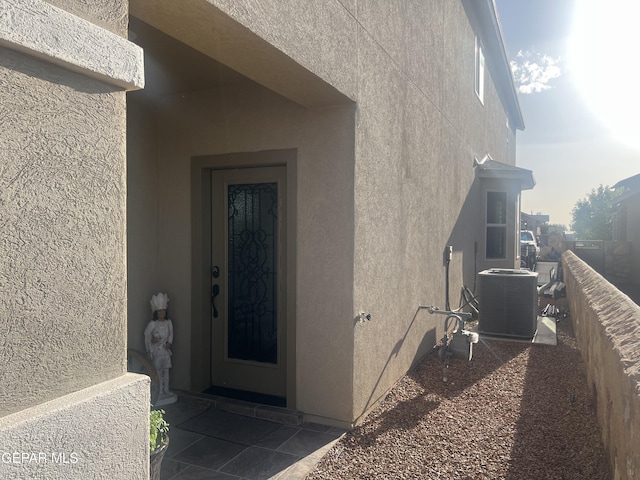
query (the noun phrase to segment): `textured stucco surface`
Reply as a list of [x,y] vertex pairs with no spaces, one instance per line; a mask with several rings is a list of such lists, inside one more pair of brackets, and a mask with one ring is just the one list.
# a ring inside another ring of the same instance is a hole
[[0,208],[0,362],[0,478],[75,479],[99,478],[148,479],[149,378],[126,374],[126,221],[125,90],[142,84],[142,58],[140,48],[125,41],[127,0],[51,2],[66,10],[35,0],[7,0],[0,5]]
[[321,79],[351,99],[355,98],[357,91],[357,72],[353,67],[357,60],[357,21],[340,1],[316,2],[312,5],[294,0],[282,0],[278,2],[271,0],[245,1],[221,0],[207,0],[237,22],[248,27],[251,31]]
[[488,76],[483,107],[473,90],[474,31],[460,2],[408,2],[401,5],[383,5],[377,2],[358,2],[358,19],[363,18],[358,38],[358,113],[356,129],[354,308],[372,313],[372,322],[356,329],[354,352],[354,411],[357,415],[367,410],[383,395],[414,361],[429,350],[442,336],[442,320],[417,309],[421,303],[445,307],[445,273],[442,254],[446,245],[453,245],[454,255],[450,268],[450,302],[456,308],[462,283],[473,289],[473,269],[480,265],[474,261],[474,242],[483,245],[484,236],[482,188],[475,177],[472,160],[490,151],[503,161],[514,162],[504,149],[494,150],[492,108],[502,110],[502,125],[507,117]]
[[127,37],[128,15],[128,3],[121,0],[46,0],[46,2],[52,5],[65,10],[96,25],[113,32],[125,38]]
[[59,479],[74,480],[98,479],[121,480],[149,479],[149,428],[148,377],[134,374],[126,374],[120,377],[56,399],[0,419],[0,478],[7,480],[16,479],[49,480]]
[[144,85],[143,53],[139,47],[120,36],[40,0],[7,0],[0,5],[0,45],[46,60],[126,89],[137,89]]
[[[297,336],[290,340],[297,344],[297,407],[323,417],[349,421],[352,415],[350,401],[353,324],[351,286],[347,279],[352,278],[353,218],[353,107],[347,106],[306,110],[261,87],[248,85],[167,97],[155,115],[158,146],[157,170],[130,168],[129,183],[146,192],[156,191],[155,201],[129,211],[129,224],[149,225],[149,228],[136,229],[141,237],[130,234],[129,256],[136,256],[137,273],[130,264],[130,280],[144,276],[146,265],[150,267],[158,257],[157,273],[130,285],[129,334],[131,345],[138,344],[149,315],[147,296],[153,291],[166,290],[172,299],[170,305],[175,334],[171,381],[173,388],[189,389],[191,323],[200,321],[198,312],[191,312],[190,202],[191,156],[297,148],[297,212],[290,212],[298,224],[296,304]],[[149,135],[156,139],[153,129],[131,121],[129,135],[138,143],[149,144]],[[153,154],[132,145],[129,151],[129,163],[146,162],[141,156]],[[157,251],[138,239],[146,239],[157,228]],[[131,103],[131,119],[142,118],[145,112]]]
[[563,268],[572,319],[581,351],[587,365],[587,372],[594,399],[594,407],[602,430],[603,442],[608,453],[615,479],[630,480],[640,477],[640,307],[619,291],[572,252],[567,250],[562,257]]
[[0,316],[0,416],[122,374],[125,369],[126,313],[125,227],[125,94],[103,83],[3,48],[0,52],[0,151],[4,152],[0,168],[0,203],[2,210],[0,237]]
[[[455,247],[450,276],[452,305],[456,308],[461,285],[473,287],[474,275],[484,257],[484,195],[472,162],[488,153],[498,161],[515,164],[515,137],[506,127],[507,113],[486,67],[484,105],[473,91],[475,35],[482,34],[462,3],[442,0],[426,2],[324,2],[262,1],[190,0],[184,10],[167,1],[133,0],[131,13],[256,81],[277,95],[255,94],[253,87],[236,86],[237,91],[203,92],[158,99],[157,107],[170,105],[159,132],[158,177],[162,191],[175,190],[173,199],[158,197],[159,260],[169,259],[157,279],[176,288],[176,298],[189,298],[188,243],[188,193],[187,158],[194,155],[286,148],[298,148],[296,375],[297,407],[321,421],[353,422],[365,412],[442,336],[442,320],[417,311],[419,303],[444,307],[445,273],[441,254],[447,244]],[[309,108],[354,100],[356,115],[334,119],[330,109]],[[188,381],[179,360],[185,356],[176,345],[175,385]],[[372,322],[356,323],[358,312],[372,313]],[[353,139],[345,142],[345,128],[352,129]],[[279,95],[294,103],[275,101]],[[187,307],[179,314],[190,319]]]
[[[349,20],[336,2],[316,2],[308,9],[309,5],[292,2],[231,2],[226,6],[229,10],[223,13],[212,3],[205,0],[182,0],[178,3],[171,0],[131,0],[130,5],[131,14],[178,39],[182,42],[230,67],[238,72],[298,104],[310,107],[323,106],[344,102],[353,91],[354,79],[344,75],[353,71],[348,67],[354,60],[352,48],[354,30],[346,27],[341,30],[326,27],[344,26]],[[314,70],[322,69],[327,77],[332,74],[331,83],[325,81]],[[233,21],[236,15],[246,17],[247,23],[243,24]],[[299,46],[293,52],[284,46]],[[316,37],[307,37],[311,28]],[[271,31],[275,37],[266,34]]]

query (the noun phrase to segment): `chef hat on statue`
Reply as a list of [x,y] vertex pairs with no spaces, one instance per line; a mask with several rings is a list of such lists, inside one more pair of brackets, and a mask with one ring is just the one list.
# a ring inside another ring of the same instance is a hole
[[169,296],[165,293],[158,293],[157,295],[153,295],[150,302],[152,310],[152,313],[162,309],[166,310],[169,302]]

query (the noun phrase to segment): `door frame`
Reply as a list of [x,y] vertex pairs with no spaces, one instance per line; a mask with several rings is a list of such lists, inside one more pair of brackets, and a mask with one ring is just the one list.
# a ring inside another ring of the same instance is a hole
[[287,251],[286,280],[286,302],[285,306],[286,324],[286,402],[287,408],[296,408],[296,282],[296,245],[297,153],[296,149],[208,155],[192,157],[191,166],[191,205],[192,245],[191,260],[192,297],[191,362],[191,389],[198,392],[209,388],[211,375],[211,308],[210,304],[211,226],[211,171],[217,169],[249,168],[275,166],[284,166],[286,170],[287,217],[286,234]]

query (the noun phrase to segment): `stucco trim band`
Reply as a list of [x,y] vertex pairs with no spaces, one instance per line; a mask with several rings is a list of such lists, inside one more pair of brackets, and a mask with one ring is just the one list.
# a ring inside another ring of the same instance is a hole
[[0,4],[0,45],[34,56],[127,90],[136,90],[144,87],[144,56],[141,48],[124,38],[41,0],[3,0]]
[[149,377],[142,375],[128,373],[119,377],[0,418],[0,477],[7,480],[29,478],[38,479],[61,478],[72,480],[95,478],[107,478],[121,480],[149,479]]

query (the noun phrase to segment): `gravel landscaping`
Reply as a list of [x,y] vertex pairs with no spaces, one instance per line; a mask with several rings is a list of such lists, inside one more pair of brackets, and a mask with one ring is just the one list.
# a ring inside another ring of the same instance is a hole
[[306,479],[448,479],[467,480],[490,479],[530,480],[553,479],[607,480],[611,478],[587,381],[584,364],[577,347],[569,318],[557,323],[558,346],[537,345],[486,339],[474,346],[473,361],[453,360],[447,372],[448,382],[443,382],[443,365],[435,351],[429,354],[391,390],[383,402],[357,427],[342,438],[316,466]]

